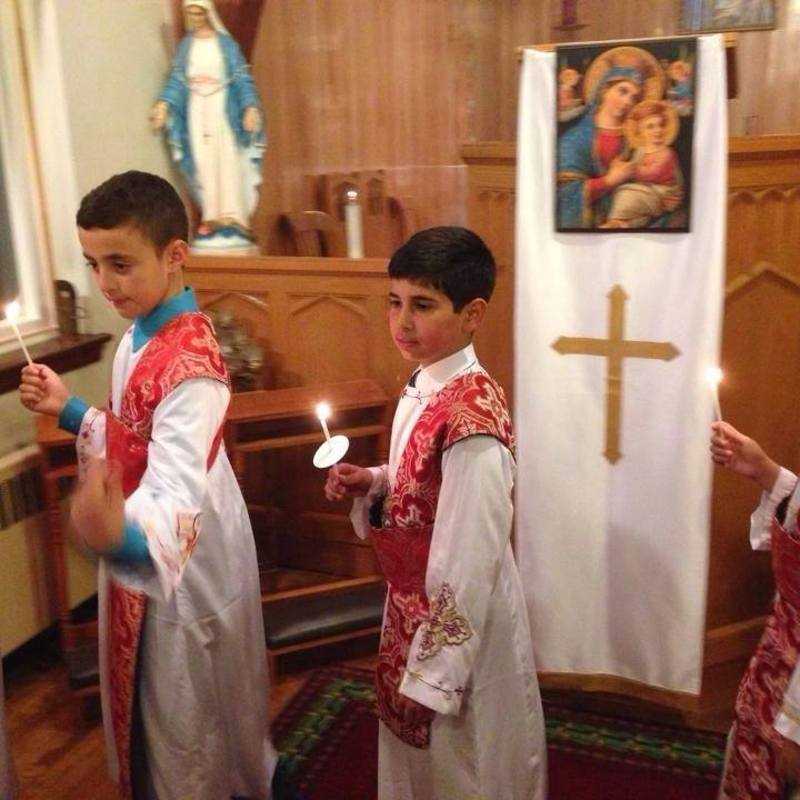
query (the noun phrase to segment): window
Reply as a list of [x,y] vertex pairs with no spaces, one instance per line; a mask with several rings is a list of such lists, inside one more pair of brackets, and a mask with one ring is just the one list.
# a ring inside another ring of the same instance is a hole
[[[45,235],[45,225],[33,128],[30,113],[31,107],[16,2],[0,2],[0,304],[12,299],[19,299],[22,311],[20,328],[24,335],[55,330],[51,267]],[[0,322],[0,345],[5,349],[14,349],[13,334],[8,323]]]
[[15,250],[12,239],[10,221],[2,160],[0,160],[0,302],[5,302],[18,295],[18,282],[16,270],[16,263]]

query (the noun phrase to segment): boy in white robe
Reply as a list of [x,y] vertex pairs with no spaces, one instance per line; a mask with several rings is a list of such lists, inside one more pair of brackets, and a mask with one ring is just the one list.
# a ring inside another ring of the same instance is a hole
[[546,792],[546,755],[542,714],[525,603],[510,541],[514,472],[513,437],[502,391],[479,364],[470,340],[482,321],[495,282],[494,258],[479,237],[463,228],[443,227],[419,232],[394,254],[390,263],[389,328],[401,355],[419,364],[401,398],[393,422],[389,464],[367,469],[346,463],[331,468],[324,492],[330,501],[356,496],[351,518],[360,537],[370,534],[389,585],[376,679],[379,711],[379,799],[384,800],[543,800]]
[[168,182],[148,173],[130,172],[113,177],[84,197],[77,218],[79,240],[100,291],[121,316],[134,322],[123,336],[115,357],[108,411],[92,408],[69,392],[59,377],[43,364],[24,368],[20,399],[30,410],[58,416],[61,427],[76,433],[82,480],[72,502],[72,525],[85,546],[99,555],[101,691],[109,768],[124,797],[151,800],[226,800],[232,797],[267,799],[276,759],[268,734],[265,646],[256,553],[246,508],[220,438],[230,398],[228,375],[208,319],[198,311],[192,290],[183,288],[182,269],[187,256],[188,223],[182,202]]

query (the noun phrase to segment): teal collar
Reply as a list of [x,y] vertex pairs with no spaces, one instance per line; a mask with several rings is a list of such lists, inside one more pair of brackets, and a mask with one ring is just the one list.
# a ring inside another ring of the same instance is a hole
[[187,287],[180,293],[170,298],[157,306],[145,316],[137,317],[134,322],[133,331],[133,352],[137,351],[144,345],[166,324],[178,315],[199,310],[193,289]]

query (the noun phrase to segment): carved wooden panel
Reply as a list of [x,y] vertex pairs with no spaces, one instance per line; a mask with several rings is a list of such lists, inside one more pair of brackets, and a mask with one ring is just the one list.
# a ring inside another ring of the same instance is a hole
[[293,360],[303,365],[304,377],[303,383],[313,384],[355,379],[367,376],[370,372],[370,328],[365,297],[350,297],[318,295],[303,296],[289,295],[290,302],[287,334],[292,346]]
[[[722,351],[725,379],[720,391],[723,414],[732,424],[751,435],[777,460],[793,469],[800,467],[800,416],[797,412],[797,398],[800,391],[800,375],[793,366],[800,363],[800,338],[797,324],[800,319],[800,282],[762,263],[747,274],[741,274],[727,286]],[[768,610],[773,592],[768,554],[753,554],[748,541],[748,518],[758,499],[758,490],[742,479],[718,469],[715,473],[709,584],[708,627],[713,628],[762,615]]]
[[339,258],[260,257],[249,258],[199,256],[190,258],[186,280],[195,288],[201,306],[229,309],[254,338],[266,347],[269,388],[308,386],[360,378],[375,378],[391,398],[396,396],[412,369],[398,353],[388,332],[386,317],[386,297],[389,290],[385,259],[352,260]]

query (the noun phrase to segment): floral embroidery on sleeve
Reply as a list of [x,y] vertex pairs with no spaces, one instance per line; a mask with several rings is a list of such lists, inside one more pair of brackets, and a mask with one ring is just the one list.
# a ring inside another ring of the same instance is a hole
[[435,655],[446,645],[454,646],[461,645],[473,636],[473,631],[467,619],[458,612],[455,600],[455,594],[451,586],[445,582],[430,603],[430,613],[427,621],[424,625],[417,653],[418,660],[425,660]]
[[156,528],[150,523],[144,522],[143,527],[151,552],[155,554],[155,559],[161,567],[159,578],[164,592],[168,596],[178,586],[184,569],[197,543],[201,528],[200,519],[201,514],[190,511],[179,511],[177,515],[177,549],[171,537],[165,539],[159,535]]
[[90,406],[84,417],[76,442],[76,447],[79,475],[79,481],[83,480],[90,458],[106,458],[106,419],[104,412]]
[[185,565],[195,548],[200,531],[200,514],[189,512],[178,512],[178,539],[180,551],[181,568]]

